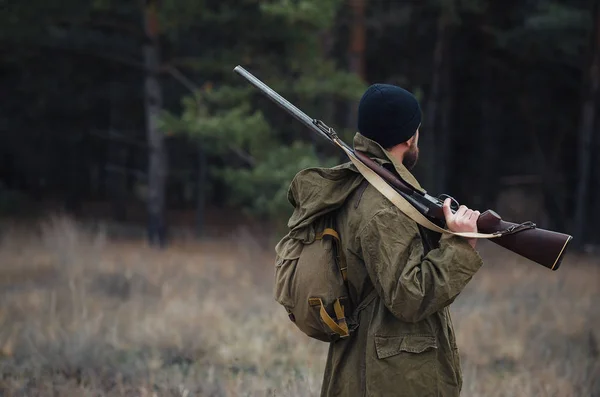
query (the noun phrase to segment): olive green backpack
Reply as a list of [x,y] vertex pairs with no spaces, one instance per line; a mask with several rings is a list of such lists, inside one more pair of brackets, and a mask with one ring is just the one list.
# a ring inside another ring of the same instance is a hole
[[291,321],[303,332],[312,338],[326,342],[331,342],[350,336],[357,326],[356,316],[375,296],[374,290],[353,312],[347,286],[347,266],[339,234],[335,229],[333,213],[318,218],[303,230],[290,232],[276,245],[274,299],[285,308]]

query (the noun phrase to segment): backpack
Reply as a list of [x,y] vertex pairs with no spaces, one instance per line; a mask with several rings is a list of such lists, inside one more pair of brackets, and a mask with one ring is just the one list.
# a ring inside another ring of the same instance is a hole
[[275,300],[284,307],[291,321],[304,333],[310,337],[325,342],[330,342],[349,337],[358,325],[356,318],[359,312],[366,307],[376,295],[374,289],[365,300],[352,311],[347,282],[347,266],[340,237],[335,227],[335,214],[329,213],[317,218],[301,231],[291,231],[279,241],[276,247],[276,253],[274,295]]

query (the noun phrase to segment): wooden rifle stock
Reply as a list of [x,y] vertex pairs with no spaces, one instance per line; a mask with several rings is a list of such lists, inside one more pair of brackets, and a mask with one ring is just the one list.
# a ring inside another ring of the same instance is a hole
[[[380,165],[361,152],[351,148],[340,139],[334,130],[321,121],[310,117],[282,97],[265,84],[242,67],[238,65],[233,70],[238,73],[275,103],[307,127],[330,142],[350,152],[365,165],[382,178],[416,209],[433,223],[441,227],[445,226],[445,217],[443,211],[443,201],[415,188],[402,179],[396,174]],[[499,234],[498,237],[488,238],[494,243],[534,262],[554,271],[559,268],[569,243],[573,236],[537,228],[531,221],[520,224],[504,221],[495,211],[487,210],[480,215],[477,222],[478,232],[486,234]],[[457,206],[452,208],[453,212],[457,210]]]
[[[568,243],[572,240],[572,236],[556,232],[538,228],[527,222],[528,228],[520,228],[524,225],[505,221],[493,210],[487,210],[480,215],[477,222],[478,232],[488,234],[492,234],[500,232],[511,231],[499,237],[489,239],[490,241],[543,266],[554,271],[559,268],[565,253]],[[424,195],[415,195],[416,190],[390,171],[376,163],[363,153],[355,150],[355,154],[363,163],[374,171],[388,183],[406,195],[408,201],[417,198],[416,202],[410,202],[419,209],[418,201],[428,202],[422,206],[430,208],[427,214],[434,223],[441,225],[446,224],[442,207],[444,203],[437,199],[428,198]]]
[[[522,230],[515,233],[504,235],[500,237],[490,239],[490,241],[499,245],[513,252],[552,270],[556,271],[560,266],[566,250],[568,243],[572,240],[572,236],[535,227],[534,228]],[[477,224],[479,231],[483,233],[492,233],[512,228],[516,228],[520,225],[510,222],[504,221],[498,214],[491,210],[487,210],[479,216]]]

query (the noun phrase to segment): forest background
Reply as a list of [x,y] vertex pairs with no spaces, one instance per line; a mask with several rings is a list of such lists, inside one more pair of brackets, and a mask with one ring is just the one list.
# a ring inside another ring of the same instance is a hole
[[486,266],[453,307],[466,377],[466,395],[598,395],[600,313],[592,302],[600,296],[598,258],[600,210],[596,197],[600,189],[600,10],[598,0],[418,0],[263,0],[27,1],[5,0],[0,3],[0,237],[0,373],[0,391],[24,396],[51,390],[83,390],[122,396],[130,390],[161,395],[253,395],[278,394],[317,395],[325,347],[301,337],[270,298],[273,244],[280,237],[291,210],[286,193],[293,175],[305,167],[334,165],[346,160],[340,151],[295,121],[232,71],[240,64],[312,117],[325,121],[351,145],[356,129],[356,105],[367,86],[376,82],[397,84],[417,94],[424,112],[416,177],[431,194],[447,193],[472,208],[492,209],[514,222],[533,220],[538,226],[575,235],[571,250],[559,272],[552,272],[482,242]]

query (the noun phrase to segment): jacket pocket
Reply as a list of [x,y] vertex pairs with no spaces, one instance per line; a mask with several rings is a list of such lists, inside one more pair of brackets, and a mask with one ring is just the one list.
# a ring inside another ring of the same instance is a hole
[[375,353],[368,362],[368,395],[388,395],[412,397],[413,396],[426,397],[439,395],[439,381],[437,371],[437,356],[438,348],[435,337],[427,335],[379,336],[374,336]]
[[432,350],[437,348],[435,337],[424,335],[408,335],[404,336],[375,336],[375,344],[378,358],[383,359],[394,356],[403,352],[417,354]]

